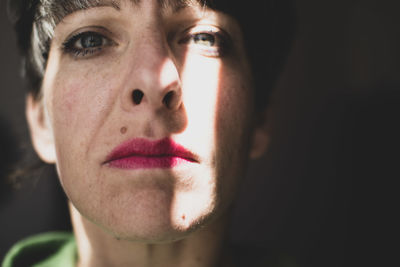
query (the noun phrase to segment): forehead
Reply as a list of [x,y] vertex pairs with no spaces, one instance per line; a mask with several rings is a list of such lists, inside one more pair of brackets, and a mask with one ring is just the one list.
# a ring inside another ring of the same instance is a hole
[[111,6],[117,9],[119,9],[124,1],[133,5],[139,5],[145,1],[152,1],[156,2],[163,8],[179,8],[184,7],[190,5],[197,4],[207,2],[203,0],[68,0],[60,1],[48,0],[48,2],[54,2],[59,5],[66,6],[70,6],[78,9],[94,7],[105,6]]
[[189,6],[193,6],[206,5],[207,0],[66,0],[62,1],[54,0],[45,0],[41,2],[41,9],[42,17],[46,18],[56,24],[62,20],[66,16],[72,13],[77,11],[84,10],[97,7],[103,7],[105,6],[112,7],[117,10],[120,10],[122,5],[126,3],[133,5],[141,5],[142,2],[147,1],[152,1],[157,2],[161,9],[169,9],[175,12],[181,9]]

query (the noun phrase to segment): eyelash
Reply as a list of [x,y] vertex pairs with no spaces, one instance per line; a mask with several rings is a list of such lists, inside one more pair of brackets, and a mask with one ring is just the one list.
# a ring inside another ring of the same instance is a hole
[[[196,51],[206,56],[213,57],[219,57],[223,56],[227,52],[230,47],[231,42],[229,38],[226,34],[222,32],[208,31],[201,31],[199,32],[190,33],[178,42],[178,44],[186,44],[190,47],[196,49]],[[205,40],[206,37],[212,37],[213,43],[210,47],[205,44],[196,44],[193,42],[198,41],[207,42],[210,40]],[[196,38],[200,38],[197,41]]]
[[[191,48],[195,48],[196,52],[208,57],[220,57],[225,54],[230,46],[230,39],[228,35],[223,32],[209,31],[198,31],[200,32],[185,33],[185,35],[182,39],[178,40],[178,45],[187,45]],[[74,35],[65,41],[62,45],[63,52],[71,55],[76,58],[87,58],[101,52],[105,47],[113,45],[113,42],[102,34],[92,31],[86,31]],[[101,42],[90,47],[83,47],[84,38],[90,38],[85,41],[90,41],[86,45],[91,44],[90,42]],[[195,41],[203,42],[203,44],[196,44]],[[211,45],[207,46],[206,42],[211,42]]]
[[[72,55],[77,58],[78,57],[90,57],[90,56],[100,52],[105,46],[110,46],[114,43],[110,39],[99,33],[91,31],[84,32],[79,33],[71,37],[63,43],[62,47],[64,52]],[[93,39],[88,41],[100,41],[102,42],[98,45],[93,46],[84,48],[82,42],[85,40],[82,38],[91,38]],[[81,48],[77,47],[79,41]],[[96,40],[94,38],[99,38]]]

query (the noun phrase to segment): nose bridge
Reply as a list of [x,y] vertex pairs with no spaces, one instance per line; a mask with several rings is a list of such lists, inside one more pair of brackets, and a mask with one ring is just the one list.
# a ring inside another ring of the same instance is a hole
[[166,60],[168,60],[169,56],[168,45],[165,36],[160,27],[154,26],[148,26],[142,34],[140,40],[138,40],[138,45],[135,49],[135,59],[141,66],[143,71],[151,70],[151,74],[152,73],[157,70],[161,70],[161,67]]

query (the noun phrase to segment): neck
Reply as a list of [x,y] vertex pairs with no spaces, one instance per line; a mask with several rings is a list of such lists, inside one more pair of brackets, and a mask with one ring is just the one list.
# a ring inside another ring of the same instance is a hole
[[70,203],[71,217],[77,242],[79,259],[77,267],[128,266],[155,267],[167,267],[171,266],[178,267],[200,267],[233,266],[229,263],[229,257],[225,246],[225,242],[227,223],[226,216],[209,224],[203,228],[191,234],[184,239],[168,243],[157,244],[119,240],[82,216]]

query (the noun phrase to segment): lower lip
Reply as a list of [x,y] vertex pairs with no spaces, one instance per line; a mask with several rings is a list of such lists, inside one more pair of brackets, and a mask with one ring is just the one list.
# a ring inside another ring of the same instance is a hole
[[123,158],[111,161],[107,164],[111,167],[123,169],[144,169],[165,168],[172,168],[182,164],[192,162],[189,160],[184,158],[173,156],[132,156]]

